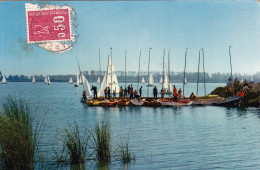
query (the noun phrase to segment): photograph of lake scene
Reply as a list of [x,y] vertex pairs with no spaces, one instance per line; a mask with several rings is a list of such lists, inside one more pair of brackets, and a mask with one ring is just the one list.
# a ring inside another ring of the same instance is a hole
[[12,170],[69,169],[75,170],[96,169],[100,170],[115,169],[144,170],[179,169],[183,170],[190,169],[260,169],[260,31],[260,2],[256,0],[212,0],[132,1],[0,1],[0,8],[0,169]]

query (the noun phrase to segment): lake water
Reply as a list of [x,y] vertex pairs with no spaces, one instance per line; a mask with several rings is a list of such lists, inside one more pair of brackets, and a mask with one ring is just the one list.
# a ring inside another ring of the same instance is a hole
[[[129,107],[117,108],[87,107],[86,105],[79,102],[82,94],[82,87],[76,88],[72,85],[65,83],[53,83],[49,86],[42,83],[7,83],[9,84],[0,86],[0,94],[1,100],[9,94],[26,99],[36,111],[37,118],[44,117],[43,133],[40,141],[41,145],[41,149],[49,158],[53,154],[52,149],[56,144],[57,129],[61,129],[68,126],[68,123],[76,121],[83,131],[83,127],[93,128],[96,122],[105,119],[110,121],[112,136],[112,143],[114,147],[120,140],[120,138],[125,137],[130,133],[130,141],[131,149],[136,156],[136,162],[131,162],[128,166],[129,169],[260,169],[260,108],[231,108],[211,106],[190,106],[165,108]],[[196,92],[196,84],[189,83],[185,87],[185,94],[189,95],[192,91]],[[110,166],[110,169],[122,169],[122,164],[118,161],[113,161]],[[224,86],[224,84],[207,84],[207,93],[219,86]],[[95,162],[87,161],[86,167],[90,169],[98,169]],[[199,94],[204,95],[203,83],[201,84]],[[144,85],[143,93],[146,97],[146,88]],[[182,88],[182,84],[176,84],[177,88]],[[132,85],[136,88],[136,84]]]

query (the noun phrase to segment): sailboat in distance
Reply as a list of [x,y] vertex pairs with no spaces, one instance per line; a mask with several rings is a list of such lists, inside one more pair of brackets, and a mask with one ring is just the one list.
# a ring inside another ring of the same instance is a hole
[[70,84],[73,84],[73,80],[71,76],[68,83]]
[[161,76],[159,83],[162,84],[163,84],[163,78]]
[[33,75],[32,82],[33,83],[37,82],[36,81],[34,76]]
[[76,87],[79,87],[79,74],[77,73],[76,82],[77,83],[73,85]]
[[49,86],[51,84],[49,76],[47,76],[47,81]]
[[48,79],[46,75],[44,79],[44,84],[48,84]]
[[144,76],[141,81],[142,85],[143,84],[145,83]]
[[169,78],[167,72],[166,70],[164,75],[165,77],[164,76],[163,89],[166,91],[164,92],[168,94],[169,93],[171,93],[171,84],[169,80]]
[[116,93],[119,93],[119,87],[116,72],[115,74],[114,66],[112,64],[110,56],[108,56],[108,58],[107,73],[105,75],[101,84],[101,88],[99,89],[98,96],[102,96],[103,92],[104,91],[106,87],[110,87],[111,93],[112,93],[114,89]]
[[3,77],[1,83],[2,84],[7,84],[6,78],[3,74]]
[[97,84],[100,84],[100,77],[98,77],[97,82]]
[[[154,82],[153,75],[151,73],[149,76],[149,86],[154,86]],[[148,85],[147,84],[147,86],[148,86]]]

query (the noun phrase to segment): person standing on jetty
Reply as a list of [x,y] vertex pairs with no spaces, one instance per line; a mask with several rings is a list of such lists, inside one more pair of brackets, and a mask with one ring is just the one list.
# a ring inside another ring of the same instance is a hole
[[127,98],[127,88],[125,86],[124,93],[124,98]]
[[130,96],[130,91],[131,89],[129,84],[128,86],[128,90],[127,88],[128,96],[129,98]]
[[123,89],[121,85],[120,90],[120,96],[118,97],[122,98],[123,96]]
[[178,98],[177,97],[177,89],[174,84],[173,89],[174,102],[177,102]]
[[180,99],[182,95],[182,92],[181,87],[178,91],[178,98]]
[[94,98],[97,98],[97,87],[92,85],[92,89],[90,89],[94,91]]
[[164,98],[164,94],[165,92],[163,88],[161,90],[161,98]]
[[107,86],[104,91],[105,95],[105,100],[107,97]]
[[133,99],[133,94],[134,92],[132,86],[130,89],[130,99]]
[[135,90],[134,93],[134,98],[137,98],[137,90]]
[[110,88],[108,86],[107,95],[108,93],[108,97],[110,100]]
[[139,90],[140,97],[142,97],[142,85]]
[[153,90],[154,99],[155,98],[157,98],[158,91],[156,85]]
[[116,92],[117,91],[113,90],[113,97],[116,98]]

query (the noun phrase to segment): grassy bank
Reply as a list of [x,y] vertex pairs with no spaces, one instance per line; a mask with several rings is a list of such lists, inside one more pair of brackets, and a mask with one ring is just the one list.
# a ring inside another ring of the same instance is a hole
[[0,112],[0,141],[2,168],[9,169],[34,169],[34,165],[36,161],[36,157],[38,152],[37,147],[38,149],[38,137],[39,131],[33,130],[32,125],[31,111],[28,106],[28,105],[23,102],[23,100],[18,100],[14,97],[9,96],[5,100],[2,105]]

